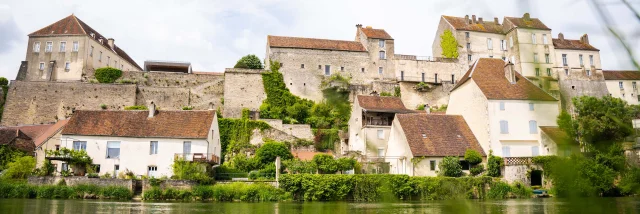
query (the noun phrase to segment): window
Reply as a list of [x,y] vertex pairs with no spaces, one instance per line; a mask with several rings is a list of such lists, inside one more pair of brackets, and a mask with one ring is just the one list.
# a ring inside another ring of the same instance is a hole
[[508,157],[512,156],[510,154],[510,147],[508,146],[503,146],[502,149],[502,154],[503,152],[502,156],[504,157]]
[[551,76],[551,68],[547,68],[546,70],[547,74],[547,76]]
[[380,149],[379,147],[378,152],[378,157],[383,157],[385,153],[384,150],[385,149]]
[[45,52],[52,52],[52,42],[46,42]]
[[504,120],[501,120],[500,123],[500,133],[503,134],[507,134],[509,133],[508,128],[508,121]]
[[79,48],[79,44],[78,41],[74,41],[73,43],[73,47],[72,51],[74,52],[78,52]]
[[39,70],[42,70],[40,71],[44,70],[45,64],[44,62],[40,62],[39,65]]
[[117,177],[117,176],[119,173],[119,167],[120,169],[119,165],[114,165],[114,175],[112,176],[116,177]]
[[590,65],[593,66],[594,66],[594,60],[593,55],[589,55]]
[[549,54],[545,54],[545,63],[550,63],[550,55]]
[[640,95],[636,96],[638,97],[638,101],[640,101]]
[[538,156],[539,156],[539,147],[537,146],[533,146],[531,147],[532,155],[533,157]]
[[303,69],[305,68],[305,65],[303,64],[302,63],[300,68]]
[[529,103],[529,109],[530,111],[534,111],[534,104],[533,103]]
[[383,67],[379,67],[379,72],[378,72],[381,76],[383,73]]
[[505,103],[504,102],[500,102],[499,105],[501,111],[504,111],[505,109]]
[[120,152],[120,142],[118,141],[108,141],[107,144],[107,154],[106,158],[117,159],[119,158]]
[[117,60],[114,60],[114,67],[117,68],[118,64]]
[[97,60],[101,61],[102,57],[102,51],[100,51],[99,54],[99,59]]
[[159,153],[158,152],[158,141],[151,141],[150,144],[150,153],[151,155]]
[[438,73],[434,74],[434,82],[437,83],[438,83],[438,74],[436,74]]
[[468,38],[470,37],[470,33],[469,32],[465,32],[465,37]]
[[468,61],[472,61],[472,56],[470,53],[468,56]]
[[536,34],[533,34],[532,32],[532,44],[536,44]]
[[365,72],[365,68],[361,68],[361,72],[365,73],[363,72]]
[[468,161],[464,160],[460,160],[459,163],[462,168],[462,170],[468,170],[470,169],[470,165]]
[[587,76],[591,76],[591,71],[590,70],[586,70],[586,72]]
[[73,150],[78,151],[86,151],[86,141],[73,141]]
[[569,75],[569,70],[567,69],[565,69],[565,75],[569,76],[567,75]]
[[511,61],[512,63],[516,63],[515,60],[515,56],[511,56]]
[[452,84],[455,84],[455,76],[453,73],[451,76],[451,80]]
[[70,70],[70,62],[65,62],[65,70],[68,71]]
[[379,46],[380,48],[384,48],[385,46],[385,40],[380,39],[379,42]]
[[421,73],[421,82],[425,82],[425,73],[423,73],[425,72]]
[[320,65],[318,65],[318,69],[322,69],[322,66]]
[[583,56],[581,53],[579,56],[579,60],[580,66],[583,66]]
[[632,82],[632,87],[634,90],[638,88],[637,87],[636,82]]
[[504,50],[502,51],[506,50],[506,41],[505,40],[501,40],[501,42],[500,47],[501,45],[501,50]]
[[283,63],[280,63],[280,68],[284,67],[283,66]]
[[110,61],[110,56],[107,56],[107,67],[109,65]]
[[90,46],[90,50],[89,55],[91,58],[93,55],[93,51],[94,47],[92,46]]
[[493,49],[492,40],[493,39],[489,38],[487,40],[487,46],[488,50],[492,50]]
[[341,71],[344,71],[345,67],[343,66],[341,66]]
[[39,52],[40,50],[40,42],[34,42],[33,51],[34,52]]
[[377,135],[378,139],[384,139],[384,130],[377,130]]
[[59,51],[61,52],[65,52],[66,50],[66,42],[62,41],[64,42],[60,42],[60,44]]
[[404,71],[401,71],[401,81],[404,81]]
[[548,39],[546,34],[542,34],[543,40],[543,44],[546,44],[544,45],[548,44]]
[[429,161],[430,165],[430,171],[435,171],[436,167],[436,162],[435,160],[431,160]]
[[95,172],[96,173],[100,173],[100,166],[102,165],[98,164],[93,164],[92,166]]
[[184,141],[183,144],[183,152],[186,156],[186,154],[191,154],[191,141]]
[[623,82],[620,81],[619,83],[619,87],[621,90],[624,89],[623,86]]
[[467,43],[466,46],[469,51],[471,48],[470,43]]
[[379,51],[379,58],[381,59],[385,59],[386,57],[385,51]]
[[68,163],[62,163],[61,167],[61,171],[68,171]]
[[563,66],[567,66],[568,65],[567,58],[567,54],[562,54],[562,56]]
[[538,63],[538,54],[536,53],[534,53],[533,57],[534,63]]
[[509,41],[511,49],[513,46],[513,37],[511,37],[513,36],[509,37]]
[[493,55],[490,55],[489,58],[493,58]]
[[157,166],[148,166],[148,176],[151,177],[155,177],[157,172]]
[[540,73],[539,68],[535,68],[535,74],[536,76],[540,76]]
[[529,130],[530,134],[536,134],[538,133],[537,128],[537,121],[533,120],[530,120],[529,123]]

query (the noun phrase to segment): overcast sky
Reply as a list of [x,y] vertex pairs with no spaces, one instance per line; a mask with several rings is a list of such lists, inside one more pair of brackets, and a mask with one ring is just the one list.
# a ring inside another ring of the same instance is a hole
[[[357,24],[385,29],[395,40],[395,54],[409,54],[423,56],[431,56],[431,46],[441,15],[463,16],[475,14],[489,21],[498,16],[501,22],[504,16],[521,17],[524,12],[529,12],[532,17],[539,18],[552,30],[555,38],[560,31],[569,39],[576,39],[588,32],[591,44],[600,49],[604,69],[634,69],[625,51],[606,29],[591,0],[542,0],[526,1],[468,0],[364,1],[330,0],[317,1],[305,0],[223,0],[219,1],[155,0],[151,3],[131,0],[89,1],[77,0],[1,0],[0,5],[0,75],[14,80],[21,61],[25,59],[28,34],[57,21],[73,13],[104,36],[114,38],[117,45],[123,49],[142,67],[144,60],[166,60],[191,62],[195,71],[223,72],[226,67],[232,67],[241,56],[252,53],[264,59],[267,35],[276,35],[348,40],[354,40]],[[631,50],[640,53],[640,21],[618,0],[595,0],[607,4],[601,5],[611,17],[614,27],[622,32],[625,39],[631,42]],[[640,9],[640,0],[629,0],[636,9]]]

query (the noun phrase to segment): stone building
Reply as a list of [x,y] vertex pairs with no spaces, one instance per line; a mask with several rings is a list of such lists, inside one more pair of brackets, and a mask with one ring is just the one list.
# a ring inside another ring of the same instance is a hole
[[635,105],[640,104],[640,95],[638,92],[638,88],[637,83],[640,82],[640,71],[618,71],[606,70],[602,72],[605,80],[609,95],[623,100],[630,104]]
[[115,40],[102,35],[72,14],[69,16],[28,35],[29,37],[25,62],[23,61],[16,80],[35,81],[77,81],[86,80],[87,76],[92,76],[95,69],[103,67],[112,67],[129,71],[142,71],[141,67],[123,50],[115,44]]

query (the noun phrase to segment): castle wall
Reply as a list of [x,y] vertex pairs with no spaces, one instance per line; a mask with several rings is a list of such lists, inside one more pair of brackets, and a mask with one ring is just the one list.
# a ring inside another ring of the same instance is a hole
[[242,115],[242,109],[246,108],[253,111],[259,110],[260,106],[267,97],[264,88],[261,72],[265,70],[247,69],[226,69],[225,72],[224,95],[224,107],[223,116],[226,118],[240,118]]
[[416,109],[420,105],[428,104],[432,107],[437,106],[447,105],[449,101],[450,92],[454,85],[455,84],[445,83],[441,85],[437,85],[427,84],[432,88],[427,91],[419,91],[413,88],[418,84],[414,82],[400,82],[399,84],[401,91],[401,98],[406,108],[411,109]]

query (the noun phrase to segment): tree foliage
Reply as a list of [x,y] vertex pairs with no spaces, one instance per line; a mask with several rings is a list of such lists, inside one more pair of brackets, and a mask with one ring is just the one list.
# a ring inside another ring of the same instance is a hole
[[0,77],[0,86],[7,86],[9,82],[7,78],[3,77]]
[[312,159],[313,163],[317,166],[318,172],[321,174],[333,174],[337,172],[338,170],[338,166],[333,156],[328,154],[317,154]]
[[13,162],[9,163],[6,170],[4,171],[3,178],[12,179],[26,179],[34,170],[36,165],[35,158],[30,156],[21,156],[23,157],[16,158]]
[[491,150],[490,152],[487,165],[487,175],[493,177],[500,177],[501,175],[501,169],[504,164],[502,157],[496,156],[493,155]]
[[463,174],[462,170],[462,166],[460,164],[459,158],[457,157],[448,156],[443,158],[439,165],[440,175],[448,177],[461,177]]
[[104,68],[99,68],[95,70],[95,76],[97,80],[101,83],[113,83],[119,78],[122,76],[122,71],[116,68],[110,67],[102,67]]
[[282,161],[283,160],[288,160],[293,158],[293,156],[286,144],[280,142],[270,141],[265,142],[260,148],[258,148],[255,154],[255,158],[263,165],[274,164],[276,157],[280,157]]
[[482,157],[479,152],[476,151],[471,149],[467,149],[464,157],[467,162],[473,166],[474,165],[476,165],[482,162]]
[[240,60],[239,59],[234,67],[235,68],[255,69],[262,69],[264,68],[261,61],[256,55],[250,54],[243,57]]
[[442,55],[446,58],[458,58],[458,44],[456,39],[453,34],[450,30],[445,30],[441,36],[441,41]]
[[197,181],[203,183],[209,183],[211,179],[207,174],[205,165],[201,163],[191,161],[187,161],[178,157],[171,166],[172,168],[173,174],[172,178],[182,180],[190,180]]
[[4,145],[0,145],[0,171],[1,171],[7,168],[9,163],[13,162],[15,160],[20,157],[29,155],[25,152],[10,146]]

